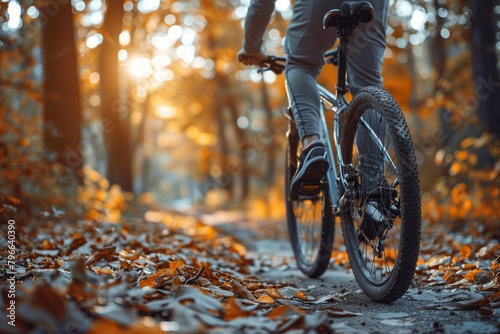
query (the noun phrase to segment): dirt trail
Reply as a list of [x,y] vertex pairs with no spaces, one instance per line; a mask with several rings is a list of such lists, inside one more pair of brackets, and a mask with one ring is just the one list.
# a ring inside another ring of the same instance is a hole
[[[390,304],[382,304],[371,301],[361,291],[350,269],[332,263],[327,271],[320,279],[309,279],[299,271],[294,262],[292,250],[286,238],[286,223],[252,220],[241,214],[218,213],[202,217],[205,222],[216,227],[225,234],[232,236],[242,243],[251,252],[249,256],[259,258],[264,262],[275,266],[263,266],[257,274],[263,281],[273,283],[288,283],[315,299],[325,301],[321,303],[292,301],[289,303],[309,311],[324,310],[329,314],[332,328],[339,333],[491,333],[500,333],[500,314],[496,308],[493,315],[488,317],[482,316],[474,305],[474,300],[484,296],[472,291],[461,289],[448,289],[444,288],[440,291],[428,288],[419,289],[416,284],[399,300]],[[336,245],[342,242],[339,228],[337,228]],[[471,305],[463,308],[463,304]]]

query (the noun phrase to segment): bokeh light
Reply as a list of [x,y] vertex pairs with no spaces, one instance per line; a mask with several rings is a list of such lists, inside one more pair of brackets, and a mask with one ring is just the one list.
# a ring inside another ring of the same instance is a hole
[[149,58],[143,57],[135,57],[130,60],[128,68],[131,75],[136,78],[147,78],[151,76],[153,72],[151,61]]

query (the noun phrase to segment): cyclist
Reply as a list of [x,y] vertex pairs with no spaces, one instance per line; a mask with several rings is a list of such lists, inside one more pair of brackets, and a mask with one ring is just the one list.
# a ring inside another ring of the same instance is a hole
[[[334,46],[336,39],[335,28],[323,29],[323,16],[331,9],[340,8],[344,0],[297,0],[294,5],[292,19],[287,29],[284,46],[287,59],[285,74],[287,92],[302,144],[299,165],[291,183],[291,191],[296,194],[300,189],[300,185],[305,182],[318,182],[325,174],[328,167],[324,145],[319,140],[320,99],[316,79],[326,61],[322,54]],[[361,88],[372,85],[382,86],[381,70],[386,43],[386,30],[389,2],[381,0],[369,0],[375,11],[374,20],[367,24],[360,24],[354,31],[347,53],[347,69],[350,91],[355,95]],[[247,65],[257,65],[267,58],[262,48],[263,36],[274,9],[275,0],[252,0],[244,24],[244,38],[243,47],[238,54],[238,60]],[[373,212],[374,219],[378,220],[378,212]],[[381,170],[376,165],[372,170]]]

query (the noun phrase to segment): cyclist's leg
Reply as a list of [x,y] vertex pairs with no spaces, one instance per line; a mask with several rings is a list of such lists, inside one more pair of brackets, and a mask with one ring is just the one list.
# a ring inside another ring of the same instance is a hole
[[[375,10],[374,20],[367,24],[361,24],[355,29],[354,34],[350,39],[347,54],[348,76],[348,80],[352,93],[355,94],[362,88],[371,85],[382,86],[382,78],[381,73],[383,60],[386,44],[386,31],[388,12],[388,1],[380,0],[370,0]],[[383,173],[384,169],[383,160],[379,150],[367,147],[374,144],[372,135],[362,127],[359,127],[355,143],[359,146],[359,156],[364,188],[365,192],[372,192],[386,186],[383,182]],[[368,111],[363,116],[366,121],[377,133],[380,140],[384,143],[386,134],[384,129],[380,129],[380,116],[374,111]]]
[[361,24],[354,30],[354,34],[349,39],[349,45],[347,53],[347,59],[348,81],[352,93],[355,95],[360,89],[371,85],[382,86],[382,78],[381,73],[384,54],[386,46],[386,31],[388,15],[388,1],[382,0],[368,0],[373,6],[375,11],[374,20],[367,24]]
[[285,43],[285,51],[288,57],[288,61],[285,73],[288,94],[293,114],[297,124],[300,138],[311,135],[319,134],[319,122],[320,102],[319,93],[316,83],[316,78],[325,63],[323,53],[332,47],[337,36],[334,29],[323,30],[322,20],[325,13],[330,9],[339,8],[342,2],[341,0],[297,0],[294,6],[292,19],[288,28]]

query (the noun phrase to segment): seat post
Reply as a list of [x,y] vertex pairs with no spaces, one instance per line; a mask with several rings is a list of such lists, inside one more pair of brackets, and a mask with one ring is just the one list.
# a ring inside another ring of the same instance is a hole
[[338,29],[338,35],[340,40],[339,51],[338,58],[339,56],[338,75],[336,90],[338,95],[344,95],[349,92],[349,88],[346,82],[347,68],[347,57],[348,39],[347,35],[343,29]]

